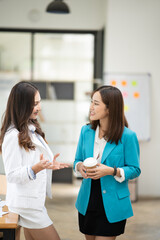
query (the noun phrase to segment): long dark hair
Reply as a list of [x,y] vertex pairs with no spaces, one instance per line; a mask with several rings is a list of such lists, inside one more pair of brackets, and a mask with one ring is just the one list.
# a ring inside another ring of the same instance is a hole
[[24,81],[17,83],[12,89],[9,96],[5,113],[3,118],[0,136],[0,150],[2,150],[2,145],[5,133],[12,124],[19,132],[19,143],[20,147],[24,147],[24,149],[28,151],[30,149],[34,151],[35,147],[32,142],[28,132],[28,125],[29,123],[33,124],[36,128],[36,132],[42,136],[45,140],[45,136],[41,129],[40,124],[39,126],[38,120],[30,120],[30,117],[32,113],[34,106],[35,102],[35,94],[36,94],[38,90],[36,86],[29,82],[24,82]]
[[[125,117],[124,112],[124,104],[123,97],[121,91],[117,88],[112,86],[106,85],[100,87],[94,91],[93,92],[91,96],[92,98],[95,92],[99,92],[101,96],[103,102],[109,110],[109,123],[107,131],[104,133],[104,137],[109,141],[112,142],[110,143],[115,142],[117,145],[120,139],[121,139],[124,128],[124,126],[128,127],[128,123]],[[99,124],[99,120],[91,121],[90,119],[91,128],[95,130]]]

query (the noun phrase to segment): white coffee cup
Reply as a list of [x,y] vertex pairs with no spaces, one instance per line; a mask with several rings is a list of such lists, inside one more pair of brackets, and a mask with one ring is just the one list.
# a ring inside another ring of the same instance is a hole
[[97,163],[98,163],[96,159],[92,157],[90,157],[88,158],[83,161],[83,165],[87,168],[92,168],[96,167]]

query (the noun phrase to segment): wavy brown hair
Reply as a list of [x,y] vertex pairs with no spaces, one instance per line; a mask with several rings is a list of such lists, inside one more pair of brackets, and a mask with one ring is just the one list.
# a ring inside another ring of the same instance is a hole
[[[99,92],[101,96],[103,102],[109,110],[109,123],[107,131],[104,133],[104,137],[109,140],[112,144],[114,141],[117,145],[120,139],[121,141],[122,134],[125,126],[128,127],[128,123],[125,117],[124,112],[124,104],[123,97],[121,91],[117,88],[112,86],[106,85],[100,87],[94,91],[93,92],[91,95],[92,98],[95,92]],[[95,130],[100,123],[99,124],[99,120],[91,121],[90,119],[91,128]]]
[[36,148],[33,144],[29,135],[28,126],[29,124],[33,124],[36,128],[36,130],[35,131],[45,139],[45,135],[42,131],[39,123],[38,120],[31,120],[30,117],[32,113],[34,107],[35,101],[35,94],[36,94],[38,90],[36,86],[29,82],[25,82],[23,81],[18,83],[12,88],[12,89],[9,96],[5,113],[4,113],[1,130],[0,137],[0,151],[2,151],[2,145],[5,133],[6,133],[9,128],[13,125],[13,128],[16,128],[19,132],[18,139],[19,137],[19,145],[28,151],[29,149],[33,150]]

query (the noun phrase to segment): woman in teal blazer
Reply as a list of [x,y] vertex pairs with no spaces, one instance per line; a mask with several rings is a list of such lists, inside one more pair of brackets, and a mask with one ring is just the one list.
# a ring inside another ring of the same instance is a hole
[[[81,232],[85,234],[86,240],[91,240],[108,239],[113,240],[120,234],[124,233],[126,219],[134,215],[133,214],[130,198],[130,193],[128,187],[128,180],[136,178],[140,175],[139,158],[139,146],[136,134],[128,128],[128,124],[124,115],[124,106],[122,94],[116,87],[108,86],[102,86],[93,92],[91,100],[90,111],[90,124],[86,125],[82,127],[74,163],[75,170],[80,172],[83,178],[81,186],[76,203],[76,207],[79,213],[79,227]],[[90,157],[94,157],[99,161],[98,166],[92,169],[88,170],[84,167],[83,162],[85,159]]]

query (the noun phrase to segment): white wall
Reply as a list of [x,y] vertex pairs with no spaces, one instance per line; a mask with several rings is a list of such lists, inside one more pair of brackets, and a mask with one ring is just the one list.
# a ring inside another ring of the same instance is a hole
[[160,0],[108,0],[106,20],[105,58],[105,65],[104,67],[105,71],[113,72],[142,73],[151,73],[152,76],[151,83],[151,141],[140,143],[141,153],[141,165],[142,173],[139,179],[139,186],[138,184],[139,195],[144,196],[160,196],[160,130],[159,126],[160,122],[160,13]]
[[[87,29],[91,30],[100,29],[104,26],[104,20],[105,10],[104,6],[107,0],[65,0],[71,10],[71,14],[64,15],[60,14],[50,14],[45,12],[46,6],[52,1],[50,0],[0,0],[0,27],[28,28],[32,28],[63,29],[74,30],[81,29],[85,30]],[[39,20],[35,21],[31,21],[30,15],[32,10],[36,10],[34,17]]]

